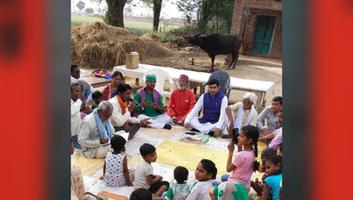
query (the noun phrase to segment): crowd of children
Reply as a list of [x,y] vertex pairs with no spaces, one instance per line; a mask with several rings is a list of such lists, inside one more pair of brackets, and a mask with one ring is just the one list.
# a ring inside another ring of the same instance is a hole
[[[222,183],[215,181],[217,174],[217,167],[213,161],[206,159],[202,159],[196,167],[194,177],[195,181],[188,181],[189,175],[189,170],[182,166],[179,166],[174,169],[174,179],[170,182],[164,181],[162,176],[155,174],[152,165],[157,159],[156,149],[153,145],[146,143],[140,146],[139,151],[142,157],[143,161],[138,164],[134,172],[127,167],[127,159],[124,153],[126,140],[122,137],[116,134],[111,140],[111,145],[113,152],[107,154],[104,165],[104,172],[103,180],[106,185],[110,187],[125,186],[134,186],[135,191],[131,195],[130,199],[135,200],[139,200],[152,199],[153,196],[157,197],[161,197],[166,200],[224,200],[228,199],[244,200],[249,199],[248,193],[252,187],[258,194],[262,200],[278,200],[281,188],[282,176],[282,156],[281,145],[277,152],[272,148],[267,148],[262,151],[261,158],[261,164],[256,161],[258,150],[257,144],[259,137],[258,127],[250,126],[241,127],[237,140],[232,139],[227,147],[229,151],[226,168],[230,175],[222,177]],[[258,170],[264,173],[261,181],[257,180],[251,182],[252,173]],[[234,155],[236,145],[239,151]]]

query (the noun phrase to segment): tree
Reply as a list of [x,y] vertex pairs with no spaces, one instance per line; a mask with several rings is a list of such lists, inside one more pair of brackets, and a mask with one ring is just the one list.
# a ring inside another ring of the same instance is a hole
[[162,0],[142,0],[146,5],[152,7],[153,9],[153,31],[156,32],[158,31],[159,23],[160,19],[160,15],[162,6]]
[[231,24],[232,19],[232,15],[233,1],[235,0],[178,0],[177,2],[178,10],[184,13],[186,17],[187,23],[190,25],[192,19],[196,18],[197,22],[197,31],[202,33],[213,32],[229,32]]
[[[198,17],[197,10],[199,6],[200,2],[200,0],[178,0],[176,3],[177,7],[179,11],[183,12],[186,18],[187,24],[190,25],[192,20]],[[195,15],[196,13],[196,17]]]
[[81,11],[84,9],[85,5],[86,4],[82,1],[79,1],[76,5],[77,8]]
[[92,8],[86,8],[85,11],[86,14],[90,15],[94,14],[94,9]]
[[160,19],[160,15],[162,6],[162,0],[153,0],[153,31],[156,32],[158,31],[159,23]]
[[127,2],[127,0],[106,0],[108,7],[108,9],[106,13],[106,22],[114,26],[123,27],[124,29],[124,16],[123,14],[125,5]]

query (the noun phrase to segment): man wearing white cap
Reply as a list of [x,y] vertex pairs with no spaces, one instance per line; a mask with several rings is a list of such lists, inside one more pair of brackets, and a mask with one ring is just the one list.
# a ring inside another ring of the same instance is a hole
[[254,107],[254,104],[256,100],[256,96],[254,93],[248,92],[244,95],[242,102],[239,102],[227,107],[226,112],[229,124],[228,132],[231,133],[234,129],[239,131],[243,126],[247,126],[249,125],[256,126],[258,113]]

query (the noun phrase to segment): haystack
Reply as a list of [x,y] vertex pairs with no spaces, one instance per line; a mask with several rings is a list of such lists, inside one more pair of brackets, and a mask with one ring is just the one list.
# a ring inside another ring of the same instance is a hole
[[96,68],[112,68],[113,66],[125,64],[126,53],[137,51],[140,55],[140,60],[143,60],[145,56],[165,56],[169,54],[169,50],[160,45],[151,39],[140,37],[130,33],[126,30],[122,28],[110,26],[100,22],[96,22],[92,24],[84,24],[81,26],[72,27],[71,44],[71,59],[72,63],[83,67]]

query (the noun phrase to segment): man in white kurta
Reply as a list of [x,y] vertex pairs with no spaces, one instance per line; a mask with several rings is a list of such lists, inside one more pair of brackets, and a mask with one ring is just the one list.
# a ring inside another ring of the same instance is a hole
[[[223,93],[219,91],[219,84],[218,80],[213,79],[208,82],[208,92],[201,95],[194,107],[191,111],[186,118],[184,123],[184,127],[188,128],[190,127],[196,131],[200,131],[202,133],[208,134],[216,137],[222,134],[227,134],[225,121],[226,117],[225,110],[228,104],[228,99]],[[203,116],[199,118],[197,115],[203,108]]]
[[117,131],[124,130],[124,131],[129,132],[129,139],[131,139],[136,133],[139,129],[141,124],[142,125],[147,125],[148,121],[148,119],[139,119],[135,117],[132,117],[131,114],[134,110],[135,109],[135,105],[133,101],[131,101],[132,88],[127,84],[120,84],[117,89],[116,93],[119,94],[109,99],[109,102],[111,102],[113,106],[113,111],[111,119],[111,122],[114,127],[116,132]]
[[82,102],[83,101],[79,98],[81,97],[82,99],[82,96],[81,87],[79,83],[75,83],[71,85],[71,141],[74,147],[79,149],[80,148],[81,148],[80,144],[78,142],[78,135],[80,131],[81,121],[80,113]]
[[82,153],[85,157],[90,158],[104,158],[109,151],[111,151],[110,142],[110,137],[102,137],[99,132],[98,127],[95,116],[96,111],[99,116],[100,123],[108,125],[103,127],[108,132],[107,128],[114,132],[114,128],[111,123],[110,119],[112,112],[113,107],[111,103],[107,101],[102,101],[98,107],[95,111],[88,115],[83,119],[80,131],[79,138],[79,142],[82,148]]
[[257,117],[258,115],[256,110],[254,106],[256,100],[256,96],[254,93],[248,92],[244,95],[242,102],[238,102],[226,108],[227,119],[227,123],[229,130],[228,132],[233,132],[233,129],[237,129],[238,132],[243,126],[253,125],[251,126],[256,126],[257,122]]

